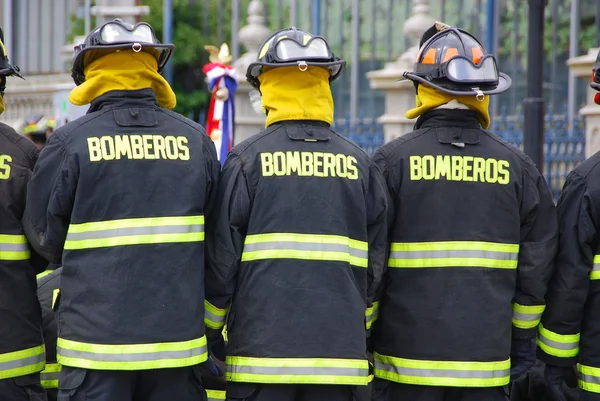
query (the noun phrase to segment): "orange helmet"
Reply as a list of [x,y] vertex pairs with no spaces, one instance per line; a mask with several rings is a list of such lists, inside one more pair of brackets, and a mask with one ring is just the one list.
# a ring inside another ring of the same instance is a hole
[[461,95],[498,94],[506,91],[511,85],[512,81],[507,75],[499,72],[495,57],[491,54],[487,54],[481,43],[472,35],[464,30],[450,27],[441,23],[437,23],[423,35],[419,52],[412,72],[405,72],[404,77],[411,80],[417,84],[425,84],[441,91],[455,95]]

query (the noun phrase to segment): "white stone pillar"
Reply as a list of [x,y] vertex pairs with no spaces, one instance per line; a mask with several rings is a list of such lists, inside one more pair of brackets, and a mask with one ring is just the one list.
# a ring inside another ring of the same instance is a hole
[[[587,158],[600,151],[600,105],[594,104],[594,97],[597,92],[588,85],[587,88],[586,104],[579,112],[584,118],[586,129],[586,146],[585,153]],[[598,54],[600,48],[591,48],[586,55],[568,59],[567,64],[573,73],[575,77],[582,77],[586,82],[591,83],[591,78],[592,68]]]
[[415,119],[408,119],[403,115],[406,111],[415,107],[415,89],[411,80],[398,81],[405,71],[412,71],[419,48],[418,44],[425,31],[436,22],[429,14],[429,0],[413,0],[412,15],[406,21],[404,25],[404,33],[414,40],[415,44],[399,56],[397,60],[387,63],[383,69],[375,71],[371,71],[366,74],[372,89],[383,90],[385,94],[385,113],[377,121],[383,125],[384,133],[384,141],[388,142],[413,130]]
[[249,93],[253,88],[245,79],[245,75],[248,67],[252,62],[256,61],[259,49],[262,44],[271,34],[270,30],[265,26],[264,7],[262,1],[256,0],[252,0],[249,5],[248,12],[247,25],[241,28],[239,32],[239,41],[246,47],[247,52],[238,59],[234,61],[233,65],[239,76],[239,85],[235,95],[235,120],[236,124],[235,139],[235,144],[239,143],[253,135],[258,133],[265,128],[266,115],[255,112],[249,97]]

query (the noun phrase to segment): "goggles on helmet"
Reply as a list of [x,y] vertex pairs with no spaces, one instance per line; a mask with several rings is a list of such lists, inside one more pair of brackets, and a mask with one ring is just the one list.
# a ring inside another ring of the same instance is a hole
[[108,22],[101,27],[98,33],[95,44],[108,44],[123,43],[140,42],[157,44],[159,43],[151,27],[146,23],[138,23],[130,29],[124,25],[116,22]]
[[496,61],[493,55],[486,55],[476,64],[471,60],[463,56],[457,56],[442,64],[436,69],[432,71],[431,66],[423,65],[418,65],[414,74],[422,76],[428,76],[432,78],[446,78],[457,83],[481,83],[483,84],[488,83],[492,84],[497,83],[499,79],[499,75]]

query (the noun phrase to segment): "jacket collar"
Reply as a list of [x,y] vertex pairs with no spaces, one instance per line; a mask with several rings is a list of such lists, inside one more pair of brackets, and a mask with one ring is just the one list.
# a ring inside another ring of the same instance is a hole
[[415,125],[415,129],[420,129],[436,127],[457,127],[466,128],[481,129],[481,125],[479,121],[477,112],[472,110],[452,109],[438,109],[429,111],[419,117]]
[[152,89],[148,88],[137,90],[117,90],[109,91],[98,97],[92,101],[87,113],[89,113],[105,109],[125,107],[158,107],[156,97]]

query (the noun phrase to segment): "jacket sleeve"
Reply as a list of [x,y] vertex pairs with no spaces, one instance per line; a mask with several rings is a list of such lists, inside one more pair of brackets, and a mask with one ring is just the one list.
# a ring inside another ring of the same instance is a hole
[[579,350],[580,329],[590,281],[597,272],[592,272],[597,239],[593,205],[584,180],[574,172],[568,176],[559,201],[558,209],[560,232],[560,242],[555,271],[550,282],[547,297],[547,308],[543,315],[538,334],[538,358],[548,364],[559,366],[571,366],[576,363]]
[[64,243],[70,222],[76,184],[76,178],[75,171],[69,166],[69,158],[63,142],[56,132],[49,139],[46,146],[42,151],[34,170],[33,175],[28,185],[26,206],[22,221],[25,232],[34,249],[48,261],[59,264],[61,263]]
[[236,285],[236,279],[241,259],[250,212],[250,198],[246,178],[243,173],[241,161],[238,155],[230,154],[224,165],[221,180],[219,184],[214,207],[208,219],[206,246],[207,259],[205,277],[205,323],[207,327],[207,336],[209,340],[218,338],[225,324],[226,316]]
[[371,162],[370,171],[367,205],[367,211],[368,215],[367,226],[369,253],[368,276],[367,306],[366,315],[366,327],[368,331],[371,328],[373,321],[377,319],[379,303],[376,295],[382,281],[386,260],[387,222],[387,200],[385,183],[382,175],[377,165]]
[[558,241],[558,224],[556,210],[551,193],[545,180],[536,168],[532,167],[525,174],[523,186],[523,195],[520,212],[521,218],[521,230],[517,272],[517,282],[516,291],[513,301],[513,338],[534,338],[545,307],[545,297],[548,284],[554,268],[554,259],[556,254]]
[[397,186],[395,182],[394,173],[392,169],[388,168],[387,160],[381,151],[377,151],[373,157],[373,163],[378,167],[383,181],[383,193],[386,199],[387,209],[385,220],[384,231],[385,243],[383,246],[383,250],[380,254],[383,260],[381,279],[378,283],[374,283],[373,294],[373,309],[369,327],[371,327],[377,319],[379,315],[380,303],[381,295],[385,286],[385,273],[387,270],[390,248],[391,232],[394,225],[397,206],[395,202],[395,189]]

